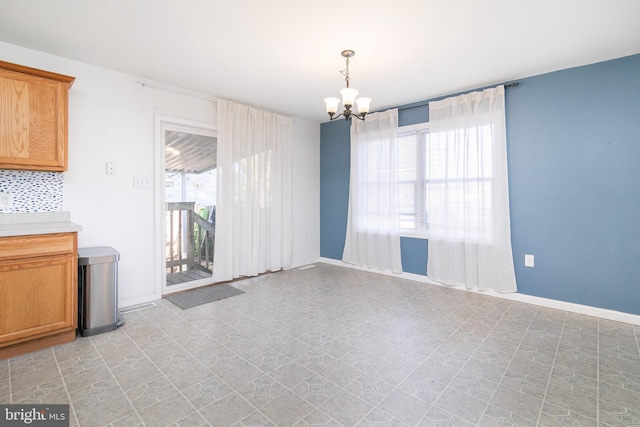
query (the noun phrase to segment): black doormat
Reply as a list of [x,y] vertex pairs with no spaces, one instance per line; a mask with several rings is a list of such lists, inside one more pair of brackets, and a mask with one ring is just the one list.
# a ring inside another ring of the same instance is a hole
[[211,302],[223,299],[237,295],[244,294],[245,292],[226,284],[221,284],[193,290],[171,295],[165,296],[165,298],[175,305],[183,309],[186,309]]

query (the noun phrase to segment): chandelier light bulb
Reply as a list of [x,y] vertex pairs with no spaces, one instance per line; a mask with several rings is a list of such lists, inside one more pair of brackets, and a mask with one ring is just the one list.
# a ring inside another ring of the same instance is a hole
[[359,92],[355,89],[346,87],[348,88],[343,88],[340,92],[342,96],[342,102],[345,107],[347,106],[351,106],[355,105],[355,101],[357,96]]
[[364,97],[356,99],[357,109],[358,107],[358,113],[362,114],[363,113],[368,113],[372,99],[367,97]]
[[328,97],[323,99],[326,105],[326,109],[327,113],[331,114],[335,114],[337,112],[339,103],[340,103],[340,99],[335,97]]

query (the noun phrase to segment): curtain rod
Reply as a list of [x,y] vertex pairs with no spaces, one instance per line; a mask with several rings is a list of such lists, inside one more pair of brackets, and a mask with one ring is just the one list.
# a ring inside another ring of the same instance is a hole
[[152,88],[166,91],[185,96],[189,97],[203,100],[207,101],[216,102],[218,98],[211,95],[201,93],[178,87],[170,85],[154,82],[137,80],[136,83],[144,88],[144,87],[148,87]]
[[[403,107],[398,108],[399,111],[409,110],[411,109],[418,108],[426,106],[428,106],[429,102],[424,102],[422,103],[402,108]],[[505,89],[515,87],[517,87],[521,84],[518,82],[515,82],[507,84],[504,85]]]

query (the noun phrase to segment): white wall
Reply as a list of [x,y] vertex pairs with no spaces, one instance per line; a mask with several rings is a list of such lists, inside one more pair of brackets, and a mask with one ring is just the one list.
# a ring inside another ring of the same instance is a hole
[[[163,268],[163,262],[155,256],[159,238],[154,214],[160,204],[155,195],[155,158],[154,115],[159,114],[213,124],[216,118],[215,101],[140,85],[141,78],[0,42],[0,58],[6,61],[77,77],[69,95],[69,171],[64,173],[63,210],[70,212],[72,221],[84,226],[79,235],[79,247],[111,246],[120,252],[119,291],[121,307],[154,300],[160,297],[156,271]],[[317,260],[319,256],[319,124],[295,118],[294,181],[294,247],[295,253],[294,266]],[[133,176],[144,176],[152,179],[152,189],[133,189]],[[106,175],[105,167],[108,161],[116,163],[116,175]]]
[[320,182],[320,127],[317,123],[297,118],[294,119],[293,158],[293,222],[294,230],[293,255],[292,266],[297,267],[317,261],[319,257],[320,239],[319,215],[320,209],[320,198],[319,194]]

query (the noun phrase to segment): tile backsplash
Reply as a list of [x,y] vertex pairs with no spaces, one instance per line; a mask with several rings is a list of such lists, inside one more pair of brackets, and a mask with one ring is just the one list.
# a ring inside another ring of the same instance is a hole
[[17,171],[10,170],[0,170],[0,196],[4,194],[12,194],[13,206],[9,208],[5,208],[0,205],[0,213],[51,212],[57,212],[62,211],[63,187],[63,174],[58,172]]

